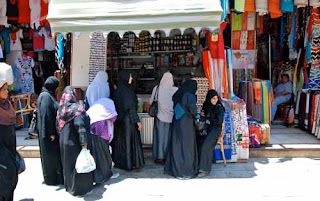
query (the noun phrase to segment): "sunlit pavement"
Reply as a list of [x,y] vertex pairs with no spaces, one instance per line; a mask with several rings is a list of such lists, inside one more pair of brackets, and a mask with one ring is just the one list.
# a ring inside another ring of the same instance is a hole
[[95,187],[92,193],[82,198],[74,197],[68,194],[63,187],[53,187],[42,184],[43,181],[40,158],[25,158],[27,168],[26,171],[20,174],[17,188],[15,192],[15,201],[21,200],[25,201],[70,200],[132,200],[145,201],[156,200],[192,200],[196,201],[205,199],[208,200],[232,200],[230,199],[242,200],[319,200],[320,174],[320,159],[296,158],[257,158],[251,159],[246,163],[228,163],[226,167],[222,164],[213,164],[212,172],[209,176],[201,179],[197,178],[189,180],[179,180],[167,175],[163,175],[163,166],[154,164],[151,160],[147,160],[145,168],[140,171],[133,171],[129,172],[116,169],[115,171],[120,173],[120,177],[109,181],[103,186]]

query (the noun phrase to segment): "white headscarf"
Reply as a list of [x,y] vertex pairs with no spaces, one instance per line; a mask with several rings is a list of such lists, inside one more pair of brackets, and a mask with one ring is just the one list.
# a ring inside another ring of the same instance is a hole
[[108,80],[108,75],[107,73],[103,71],[99,71],[92,82],[89,86],[86,93],[86,96],[89,106],[92,106],[94,102],[102,98],[109,98],[110,96],[110,90]]
[[[174,87],[173,75],[169,72],[165,72],[160,82],[158,94],[158,113],[157,118],[162,121],[167,123],[171,123],[172,122],[173,114],[173,103],[172,98],[173,94],[179,89],[176,87]],[[152,96],[150,102],[152,102],[155,96],[155,94],[157,89],[157,85],[153,90]]]
[[10,85],[13,83],[13,74],[11,66],[3,62],[0,62],[0,89],[6,82],[9,86]]

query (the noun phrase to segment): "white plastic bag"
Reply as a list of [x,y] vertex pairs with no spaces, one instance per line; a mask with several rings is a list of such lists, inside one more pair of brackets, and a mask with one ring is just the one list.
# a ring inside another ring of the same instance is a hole
[[88,173],[96,169],[96,164],[92,155],[91,155],[89,150],[83,147],[80,153],[77,158],[75,167],[78,174],[79,173]]

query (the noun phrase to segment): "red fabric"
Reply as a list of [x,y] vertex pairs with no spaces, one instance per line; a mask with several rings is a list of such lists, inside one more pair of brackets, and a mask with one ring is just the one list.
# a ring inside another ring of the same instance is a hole
[[40,18],[40,22],[41,26],[43,26],[48,23],[46,19],[47,19],[48,11],[49,4],[48,0],[41,0],[41,7]]
[[255,31],[248,31],[247,42],[247,44],[246,49],[249,50],[254,50],[255,48]]
[[232,49],[234,50],[238,50],[240,49],[240,45],[241,31],[232,31]]
[[210,54],[209,56],[209,52],[208,50],[204,50],[202,53],[203,68],[205,75],[207,78],[209,82],[209,89],[213,89],[212,88],[210,73],[210,67],[209,58]]
[[44,50],[45,46],[45,42],[44,37],[41,36],[44,34],[38,33],[40,32],[35,30],[34,32],[33,41],[33,47],[35,51],[37,51]]
[[242,16],[242,29],[240,30],[246,31],[248,28],[248,24],[247,26],[248,22],[248,13],[243,13]]
[[259,25],[260,28],[259,33],[260,34],[264,33],[263,32],[263,16],[259,16],[260,27]]
[[30,13],[29,0],[18,0],[18,7],[19,11],[18,22],[20,24],[30,24]]

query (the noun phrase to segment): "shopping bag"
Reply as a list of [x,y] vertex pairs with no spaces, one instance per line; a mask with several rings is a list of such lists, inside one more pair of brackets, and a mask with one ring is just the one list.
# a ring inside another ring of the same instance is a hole
[[24,159],[23,158],[17,151],[16,153],[16,165],[18,170],[18,174],[19,174],[25,171],[26,168]]
[[83,148],[77,158],[75,167],[78,174],[79,173],[88,173],[96,169],[96,164],[92,155],[91,155],[89,150],[85,148]]

